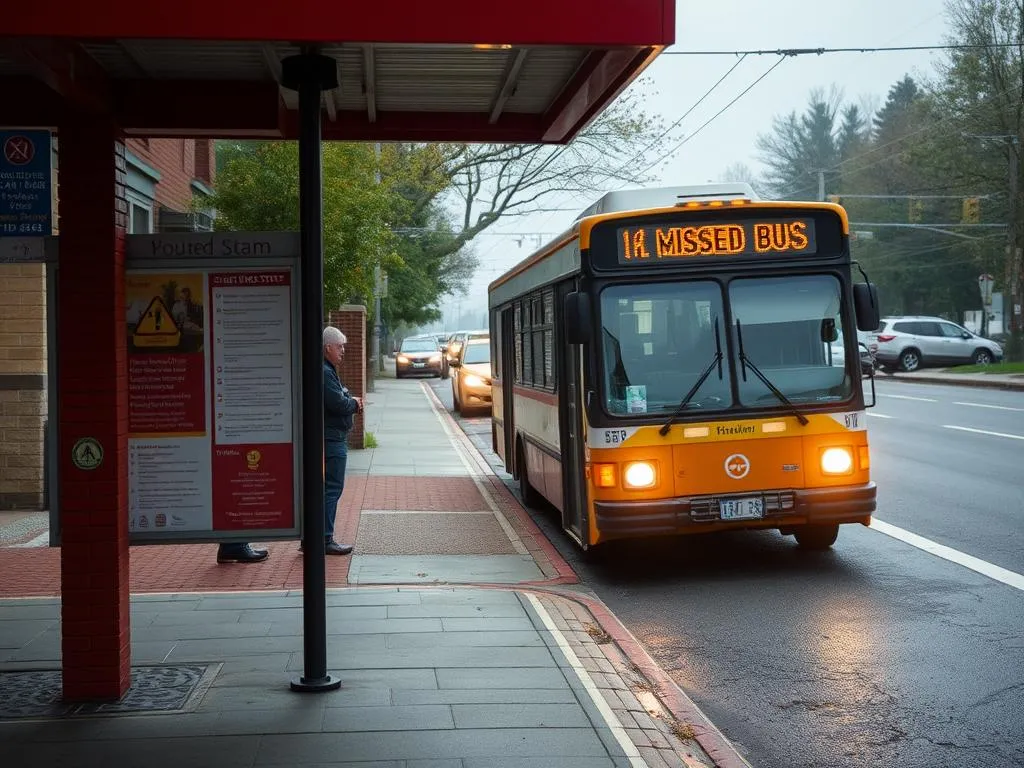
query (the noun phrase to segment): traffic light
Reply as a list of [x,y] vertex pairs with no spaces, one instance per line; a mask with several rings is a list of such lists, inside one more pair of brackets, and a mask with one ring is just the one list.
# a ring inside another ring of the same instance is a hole
[[963,199],[962,216],[962,223],[967,224],[976,224],[980,222],[980,199],[976,197],[972,197]]
[[922,200],[914,198],[910,198],[909,203],[908,219],[910,223],[920,223],[922,219],[924,205]]

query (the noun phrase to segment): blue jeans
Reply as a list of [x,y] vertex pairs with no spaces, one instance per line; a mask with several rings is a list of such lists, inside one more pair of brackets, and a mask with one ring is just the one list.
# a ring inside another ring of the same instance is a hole
[[347,441],[328,441],[324,443],[325,466],[324,488],[325,522],[325,538],[329,540],[333,538],[338,504],[343,492],[347,461]]

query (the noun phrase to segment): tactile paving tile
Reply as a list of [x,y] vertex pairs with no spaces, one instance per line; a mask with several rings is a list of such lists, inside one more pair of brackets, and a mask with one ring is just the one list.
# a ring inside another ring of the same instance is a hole
[[62,700],[62,683],[60,670],[0,671],[0,719],[39,718],[156,712],[170,712],[187,711],[198,702],[199,694],[207,688],[221,665],[158,666],[133,668],[131,688],[118,702],[67,703]]
[[360,521],[356,546],[360,554],[401,555],[419,554],[428,555],[451,554],[516,554],[516,550],[494,515],[489,513],[377,512],[363,510]]

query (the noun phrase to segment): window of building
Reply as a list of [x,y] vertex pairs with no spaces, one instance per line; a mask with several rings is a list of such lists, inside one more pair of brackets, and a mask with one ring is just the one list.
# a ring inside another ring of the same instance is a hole
[[134,200],[129,200],[129,205],[128,234],[151,234],[153,231],[153,212],[151,206],[142,204]]

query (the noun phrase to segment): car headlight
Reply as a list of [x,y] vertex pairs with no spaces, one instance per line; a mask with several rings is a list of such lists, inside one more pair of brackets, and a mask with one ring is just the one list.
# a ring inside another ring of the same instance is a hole
[[833,475],[841,475],[850,473],[853,467],[853,460],[852,453],[848,448],[842,447],[830,447],[821,452],[821,469],[823,473]]
[[437,355],[433,355],[429,358],[429,362],[440,362],[441,358],[441,357],[438,353]]
[[396,359],[397,362],[402,363],[408,363],[409,361],[407,357],[403,355],[398,355]]
[[464,381],[467,386],[475,387],[484,385],[485,383],[483,379],[477,375],[469,374],[464,377]]
[[623,475],[623,487],[636,489],[653,487],[656,483],[656,473],[654,464],[644,461],[630,463],[626,465]]

